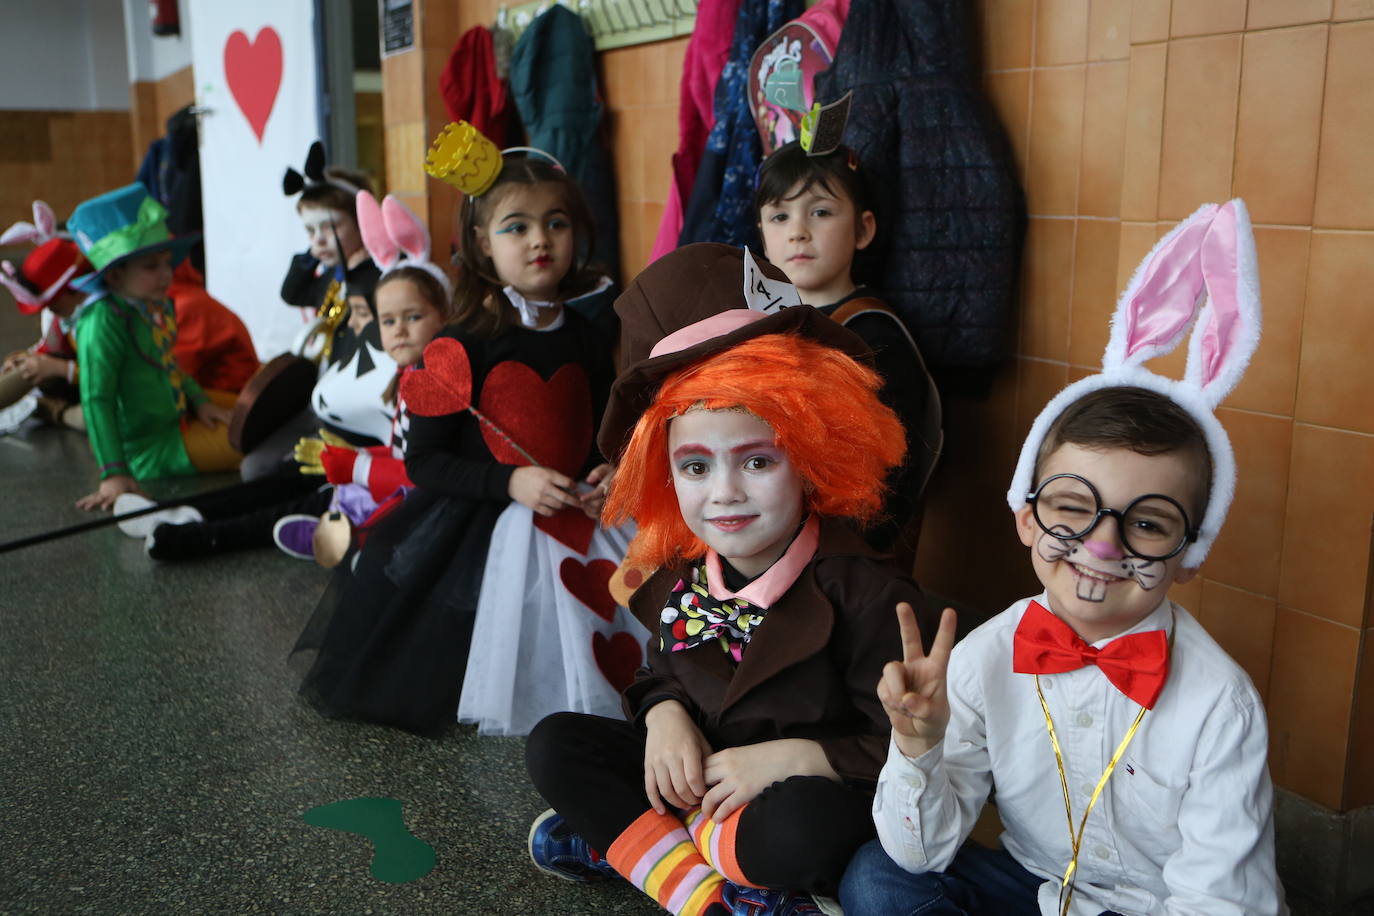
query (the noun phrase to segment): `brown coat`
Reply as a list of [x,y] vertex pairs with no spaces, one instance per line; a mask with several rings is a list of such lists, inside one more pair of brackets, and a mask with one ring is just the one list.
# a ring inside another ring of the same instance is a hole
[[817,554],[796,582],[768,611],[736,666],[713,644],[667,654],[659,649],[660,614],[679,574],[659,569],[635,594],[630,609],[653,634],[647,646],[647,663],[624,693],[626,714],[638,723],[656,702],[677,698],[689,711],[714,750],[785,738],[808,738],[820,742],[832,767],[846,782],[871,789],[885,760],[890,726],[875,692],[884,664],[902,656],[895,604],[906,600],[916,608],[927,643],[934,632],[916,583],[889,565],[842,522],[822,518]]

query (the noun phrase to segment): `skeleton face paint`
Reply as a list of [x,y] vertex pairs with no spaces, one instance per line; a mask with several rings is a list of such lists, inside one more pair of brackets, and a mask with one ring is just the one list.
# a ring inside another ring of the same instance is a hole
[[[1023,544],[1032,548],[1032,564],[1046,591],[1051,610],[1089,643],[1115,636],[1147,617],[1165,599],[1168,585],[1190,579],[1194,571],[1181,569],[1181,553],[1165,560],[1151,560],[1131,555],[1122,543],[1120,528],[1104,516],[1092,530],[1075,538],[1064,527],[1045,532],[1035,520],[1030,504],[1017,512],[1017,528]],[[1122,509],[1144,493],[1163,494],[1188,507],[1194,492],[1191,463],[1180,454],[1146,456],[1124,449],[1092,449],[1065,443],[1048,456],[1041,470],[1041,480],[1057,474],[1075,474],[1092,483],[1105,507]]]

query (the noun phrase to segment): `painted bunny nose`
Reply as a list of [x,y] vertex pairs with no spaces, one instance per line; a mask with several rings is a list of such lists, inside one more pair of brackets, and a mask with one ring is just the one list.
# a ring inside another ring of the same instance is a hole
[[1085,549],[1095,557],[1099,559],[1118,559],[1122,557],[1122,553],[1115,544],[1107,541],[1094,539],[1085,541],[1083,545]]

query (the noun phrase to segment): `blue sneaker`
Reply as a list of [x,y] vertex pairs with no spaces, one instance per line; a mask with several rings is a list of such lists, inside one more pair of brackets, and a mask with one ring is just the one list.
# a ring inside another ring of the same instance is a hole
[[598,852],[590,848],[582,838],[570,830],[561,816],[549,808],[534,821],[529,831],[528,846],[531,859],[540,870],[566,880],[582,882],[602,880],[621,877]]
[[731,916],[824,916],[823,912],[807,894],[739,886],[727,881],[723,889],[723,896],[727,904],[731,906]]

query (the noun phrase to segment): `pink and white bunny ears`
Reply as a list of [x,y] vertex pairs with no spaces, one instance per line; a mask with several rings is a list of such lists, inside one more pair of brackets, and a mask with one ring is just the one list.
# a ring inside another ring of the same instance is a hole
[[451,295],[451,284],[445,272],[430,260],[431,243],[427,229],[413,212],[393,196],[387,195],[380,205],[372,194],[361,190],[356,197],[357,219],[361,237],[368,252],[381,272],[382,277],[402,267],[413,267],[425,271],[438,280],[447,297]]
[[[1240,380],[1258,344],[1261,325],[1257,262],[1249,217],[1241,199],[1203,206],[1162,238],[1137,269],[1117,304],[1101,373],[1075,382],[1058,393],[1037,417],[1023,446],[1007,498],[1013,512],[1024,507],[1035,483],[1033,478],[1037,456],[1050,426],[1065,409],[1091,391],[1114,386],[1135,386],[1161,394],[1184,408],[1204,432],[1213,467],[1210,495],[1197,540],[1183,553],[1182,565],[1188,569],[1200,566],[1222,526],[1234,494],[1236,479],[1234,454],[1225,431],[1213,411]],[[1196,318],[1183,379],[1167,379],[1144,368],[1143,363],[1176,348]]]
[[6,287],[15,298],[17,306],[23,314],[35,314],[63,290],[85,265],[85,261],[75,243],[57,231],[55,214],[49,205],[40,200],[33,203],[33,224],[22,220],[0,233],[0,245],[34,244],[38,247],[27,256],[21,268],[6,260],[0,263],[0,284]]

